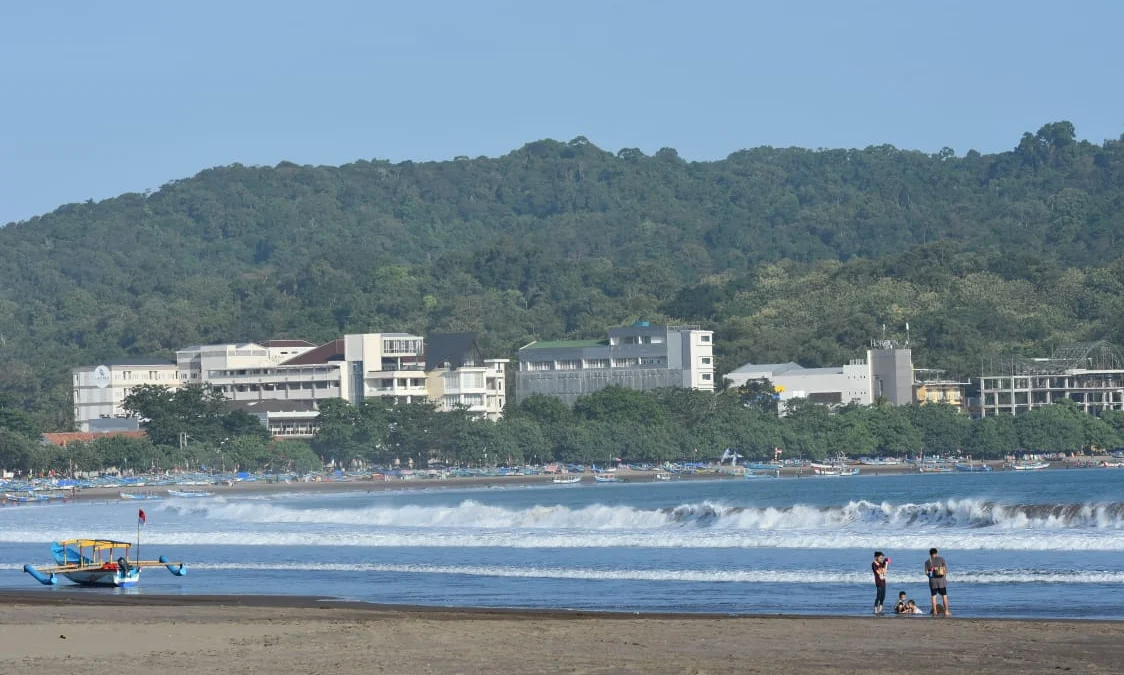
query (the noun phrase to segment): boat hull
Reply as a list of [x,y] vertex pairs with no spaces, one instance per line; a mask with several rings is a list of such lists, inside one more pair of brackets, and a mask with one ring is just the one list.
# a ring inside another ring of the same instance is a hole
[[84,586],[107,587],[132,587],[139,583],[140,569],[134,568],[123,574],[116,570],[88,570],[59,573],[63,577],[76,584]]

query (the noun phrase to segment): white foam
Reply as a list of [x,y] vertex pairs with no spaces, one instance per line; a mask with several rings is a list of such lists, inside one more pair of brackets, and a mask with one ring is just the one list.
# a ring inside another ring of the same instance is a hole
[[982,499],[952,499],[934,502],[894,504],[856,500],[841,506],[823,507],[798,504],[786,508],[733,506],[710,500],[663,509],[641,509],[630,506],[596,504],[575,508],[559,505],[540,505],[514,509],[484,504],[470,499],[453,506],[375,505],[362,508],[294,508],[284,503],[238,501],[202,504],[167,504],[164,508],[172,513],[195,514],[213,520],[259,523],[329,524],[419,528],[447,528],[559,530],[645,530],[679,527],[694,527],[751,530],[799,530],[847,527],[877,527],[906,530],[924,527],[958,528],[1041,529],[1048,530],[1087,529],[1124,530],[1124,504],[1001,505]]
[[[614,570],[556,567],[529,567],[523,568],[487,565],[448,565],[308,562],[304,563],[197,563],[188,566],[194,571],[250,571],[259,570],[287,572],[389,573],[439,575],[462,575],[507,578],[717,583],[777,583],[831,585],[870,585],[871,579],[869,572],[833,572],[802,570],[676,570],[667,569]],[[1098,571],[1063,573],[1052,570],[991,571],[956,573],[949,581],[960,584],[1124,584],[1124,572]],[[922,583],[924,580],[895,578],[892,582],[899,584],[911,582]],[[5,570],[22,569],[22,565],[4,563],[0,568]]]
[[[528,549],[533,548],[683,548],[704,549],[709,548],[874,549],[885,546],[887,534],[878,532],[833,531],[829,532],[749,532],[692,529],[627,532],[605,531],[541,531],[436,529],[410,530],[345,529],[313,530],[301,527],[277,531],[262,527],[249,531],[233,529],[187,531],[153,530],[145,533],[144,544],[187,546],[316,546],[434,548],[465,548],[482,547]],[[1064,551],[1124,551],[1124,532],[1061,532],[1044,536],[1033,531],[1025,532],[967,530],[950,532],[930,531],[893,535],[895,549],[927,550],[937,536],[943,548],[959,550]],[[0,542],[21,543],[48,543],[59,536],[72,536],[65,532],[52,536],[52,530],[0,530]],[[129,541],[136,533],[125,530],[99,530],[99,536]]]

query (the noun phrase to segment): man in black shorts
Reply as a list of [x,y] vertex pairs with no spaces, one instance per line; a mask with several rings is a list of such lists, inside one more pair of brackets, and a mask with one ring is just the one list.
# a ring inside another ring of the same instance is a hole
[[943,612],[947,617],[951,614],[947,594],[947,565],[944,559],[938,553],[938,548],[931,548],[929,552],[929,558],[925,563],[925,571],[928,578],[931,597],[931,615],[937,615],[937,597],[941,596],[943,607]]

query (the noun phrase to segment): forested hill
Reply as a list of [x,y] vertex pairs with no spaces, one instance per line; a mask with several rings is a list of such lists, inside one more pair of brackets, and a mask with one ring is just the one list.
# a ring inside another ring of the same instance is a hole
[[591,336],[636,318],[701,322],[719,330],[720,365],[792,359],[811,365],[852,359],[882,323],[913,326],[919,362],[975,376],[981,354],[996,349],[1046,349],[1055,342],[1081,338],[1120,338],[1124,257],[1124,139],[1097,144],[1078,140],[1072,124],[1057,121],[1025,135],[1010,153],[957,155],[949,149],[933,155],[881,146],[858,150],[752,149],[712,162],[686,162],[669,148],[648,157],[634,148],[608,153],[584,139],[533,142],[505,156],[429,163],[362,161],[344,166],[222,167],[164,186],[156,192],[63,207],[47,215],[0,228],[0,392],[37,415],[41,426],[58,428],[68,423],[68,367],[133,354],[165,354],[183,344],[288,337],[324,340],[346,331],[472,329],[482,332],[487,349],[505,353],[535,337]]

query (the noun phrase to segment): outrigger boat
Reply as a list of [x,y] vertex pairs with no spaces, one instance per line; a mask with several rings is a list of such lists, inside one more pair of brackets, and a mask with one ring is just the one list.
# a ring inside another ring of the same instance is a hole
[[128,560],[131,543],[105,539],[71,539],[52,543],[52,554],[56,564],[39,568],[27,563],[23,570],[44,585],[57,585],[59,575],[79,585],[90,586],[131,587],[139,582],[140,573],[143,568],[164,566],[175,576],[186,576],[187,570],[185,563],[168,561],[163,555],[157,561]]
[[196,498],[213,496],[214,492],[200,491],[182,490],[168,489],[167,494],[173,497],[186,498]]

